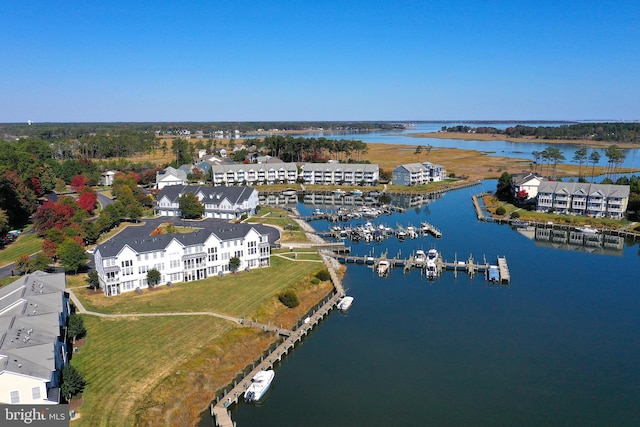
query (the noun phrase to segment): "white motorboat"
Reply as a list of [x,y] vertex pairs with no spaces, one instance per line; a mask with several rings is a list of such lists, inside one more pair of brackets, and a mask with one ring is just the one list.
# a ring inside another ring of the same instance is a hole
[[585,225],[585,226],[575,228],[576,231],[581,232],[585,234],[597,234],[598,232],[598,230],[590,227],[589,225]]
[[385,276],[389,273],[390,262],[386,260],[383,260],[378,263],[377,271],[380,277],[381,276]]
[[434,262],[434,264],[438,257],[438,253],[436,249],[430,249],[427,254],[427,256],[428,260],[432,260]]
[[350,296],[345,296],[338,302],[337,307],[339,310],[344,311],[348,310],[351,306],[353,302],[354,298]]
[[262,370],[256,373],[252,379],[252,382],[244,393],[245,401],[250,402],[254,402],[260,400],[264,395],[267,391],[276,373],[272,370]]
[[427,257],[424,251],[422,250],[416,250],[414,258],[414,262],[417,267],[422,267],[425,263],[427,259]]
[[434,279],[437,275],[437,267],[436,263],[438,258],[438,252],[434,249],[430,249],[427,254],[427,258],[426,263],[424,270],[426,275],[428,279]]

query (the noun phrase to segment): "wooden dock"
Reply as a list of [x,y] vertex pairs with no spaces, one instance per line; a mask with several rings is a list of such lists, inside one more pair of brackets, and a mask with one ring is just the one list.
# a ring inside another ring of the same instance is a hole
[[[415,263],[413,255],[408,258],[396,257],[389,258],[386,253],[376,257],[371,255],[367,256],[356,256],[337,254],[332,255],[341,263],[349,264],[372,265],[376,271],[380,261],[384,260],[389,261],[391,267],[401,267],[405,272],[413,268],[423,268]],[[465,260],[458,260],[457,256],[452,263],[444,260],[439,256],[436,262],[436,270],[438,275],[445,271],[452,271],[456,277],[458,272],[465,272],[471,277],[479,273],[485,274],[489,270],[490,265],[484,258],[482,262],[477,262],[471,255]],[[500,283],[505,284],[510,284],[510,275],[508,265],[505,257],[498,257],[497,262],[500,273]]]
[[[225,389],[222,394],[217,398],[216,403],[211,404],[211,414],[217,427],[236,427],[227,408],[236,403],[243,397],[245,391],[249,386],[254,375],[260,371],[270,369],[285,356],[316,326],[334,309],[345,293],[342,284],[333,268],[331,268],[331,261],[323,254],[323,260],[329,271],[336,291],[331,295],[309,316],[295,329],[274,349],[268,354],[262,357],[258,363],[253,365],[249,373],[241,380],[230,385],[230,389]],[[287,335],[279,333],[282,337]]]

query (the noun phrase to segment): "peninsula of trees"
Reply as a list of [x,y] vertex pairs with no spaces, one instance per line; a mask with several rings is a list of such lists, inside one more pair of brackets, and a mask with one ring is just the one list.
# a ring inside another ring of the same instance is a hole
[[472,127],[463,125],[449,126],[451,127],[443,126],[440,132],[449,132],[502,135],[513,138],[530,138],[546,140],[571,140],[612,142],[625,143],[635,143],[640,144],[640,123],[634,123],[614,122],[612,123],[584,123],[556,126],[532,126],[518,125],[501,129],[489,126]]

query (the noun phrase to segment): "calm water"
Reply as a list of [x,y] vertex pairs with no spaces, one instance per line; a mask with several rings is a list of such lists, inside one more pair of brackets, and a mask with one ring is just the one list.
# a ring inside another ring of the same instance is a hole
[[[472,278],[447,272],[434,282],[428,282],[415,271],[405,275],[395,268],[388,278],[378,278],[369,267],[349,265],[344,283],[355,300],[348,314],[334,312],[276,368],[276,376],[266,400],[257,407],[242,403],[233,407],[232,417],[239,427],[265,426],[640,426],[640,260],[638,244],[625,246],[613,256],[559,250],[540,245],[505,226],[477,223],[469,197],[484,188],[480,186],[472,189],[453,191],[426,206],[375,220],[391,226],[429,221],[444,232],[441,240],[426,237],[399,243],[392,238],[382,245],[353,244],[356,254],[381,253],[388,246],[391,256],[399,250],[405,255],[416,249],[437,248],[448,261],[469,256],[494,262],[496,255],[507,255],[512,278],[510,286],[490,287],[480,275]],[[327,230],[327,223],[316,222],[317,230]],[[495,181],[485,183],[485,188],[494,188]]]
[[[513,142],[496,140],[492,141],[476,141],[472,140],[466,141],[441,138],[415,138],[407,136],[413,133],[436,132],[444,125],[440,123],[419,123],[414,127],[403,131],[399,130],[364,133],[347,134],[343,133],[311,133],[303,136],[324,137],[328,139],[356,139],[371,143],[378,143],[408,145],[430,145],[434,147],[451,148],[461,148],[485,152],[489,155],[533,160],[532,151],[541,151],[548,147],[551,143]],[[640,168],[640,149],[631,149],[626,151],[626,158],[621,167]],[[562,152],[566,159],[565,164],[570,162],[579,146],[570,144],[559,144],[555,146]],[[482,125],[503,129],[514,124],[490,123]],[[600,149],[601,158],[597,166],[606,166],[607,160],[603,149]],[[479,126],[478,124],[462,123],[446,124],[446,126],[460,125]],[[526,124],[535,127],[539,124]],[[554,126],[548,123],[542,126]],[[590,155],[592,149],[587,151]],[[588,162],[586,166],[592,166]],[[422,160],[426,159],[424,154]]]

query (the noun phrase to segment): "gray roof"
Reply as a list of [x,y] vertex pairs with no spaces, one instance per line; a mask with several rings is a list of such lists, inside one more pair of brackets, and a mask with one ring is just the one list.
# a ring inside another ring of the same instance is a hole
[[630,187],[627,185],[601,184],[553,181],[543,180],[538,188],[538,193],[548,193],[559,194],[557,193],[574,194],[583,193],[590,196],[599,193],[606,197],[610,198],[614,197],[619,198],[628,198],[630,193]]
[[212,168],[213,173],[221,173],[243,171],[248,171],[252,170],[257,171],[279,170],[282,169],[290,171],[297,171],[297,167],[295,163],[289,163],[279,161],[281,162],[264,164],[264,163],[259,164],[255,163],[243,164],[235,164],[213,165]]
[[408,171],[409,172],[420,172],[424,170],[425,170],[425,166],[421,163],[410,163],[408,164],[403,164],[396,167],[396,170],[400,168],[402,168]]
[[329,170],[334,171],[338,170],[351,171],[375,172],[379,170],[379,166],[376,164],[350,163],[304,163],[300,166],[306,171],[325,171]]
[[519,186],[533,179],[543,180],[543,177],[537,174],[533,173],[522,173],[520,174],[516,174],[512,175],[512,184],[515,186]]
[[249,199],[256,190],[250,187],[241,186],[233,187],[217,186],[219,187],[207,186],[201,186],[178,185],[165,187],[157,194],[157,200],[161,200],[165,196],[171,201],[177,203],[180,197],[187,193],[191,193],[195,194],[202,193],[204,200],[208,199],[213,200],[222,200],[226,199],[233,204],[240,204]]
[[126,245],[138,253],[153,252],[162,250],[174,239],[186,246],[201,245],[213,234],[222,241],[233,240],[242,238],[248,234],[251,229],[255,229],[259,234],[268,235],[269,241],[272,243],[279,238],[279,233],[273,228],[261,224],[231,223],[223,220],[207,220],[208,225],[213,221],[215,225],[206,229],[199,229],[193,233],[179,234],[165,234],[153,236],[130,238],[115,236],[97,247],[96,251],[104,258],[116,257]]
[[49,274],[37,270],[0,289],[0,369],[34,377],[49,381],[55,368],[55,343],[59,340],[61,315],[65,310],[63,293],[66,285],[64,273]]
[[157,172],[156,175],[156,180],[160,180],[166,176],[168,175],[172,175],[180,179],[185,180],[186,180],[186,173],[183,171],[169,166],[163,170]]

